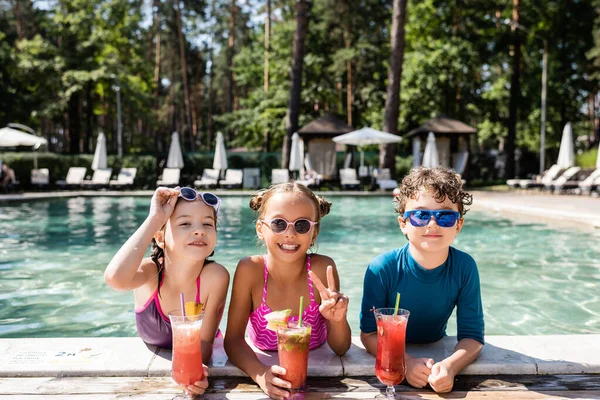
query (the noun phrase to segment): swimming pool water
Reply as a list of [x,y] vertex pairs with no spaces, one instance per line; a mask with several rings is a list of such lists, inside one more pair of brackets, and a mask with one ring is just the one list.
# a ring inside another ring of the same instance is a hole
[[[110,259],[147,215],[150,197],[98,197],[61,199],[15,203],[0,203],[0,337],[136,336],[132,292],[115,292],[104,283],[103,272]],[[600,333],[600,234],[574,230],[556,229],[544,224],[527,224],[481,212],[468,212],[464,229],[455,242],[456,247],[471,254],[477,261],[480,273],[487,334],[519,335],[585,333]],[[331,214],[323,219],[317,252],[333,257],[340,271],[342,289],[350,298],[348,318],[354,335],[359,334],[358,319],[364,271],[370,260],[382,252],[404,245],[406,241],[398,228],[390,197],[335,197]],[[232,276],[237,262],[241,257],[264,252],[255,237],[253,212],[247,206],[249,197],[224,197],[219,224],[218,242],[214,258],[227,267]],[[457,333],[453,316],[447,329],[450,335]],[[220,328],[225,328],[226,314]]]

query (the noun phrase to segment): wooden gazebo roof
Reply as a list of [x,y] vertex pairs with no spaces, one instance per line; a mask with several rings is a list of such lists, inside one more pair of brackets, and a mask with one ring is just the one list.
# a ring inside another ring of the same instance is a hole
[[407,137],[426,135],[430,132],[432,132],[437,135],[474,134],[478,133],[476,129],[460,121],[445,117],[437,117],[429,120],[422,125],[410,131],[407,135]]
[[310,138],[315,137],[325,137],[332,138],[339,135],[353,131],[355,129],[348,125],[337,117],[331,114],[326,114],[321,117],[316,119],[302,127],[298,132],[301,137],[306,137]]

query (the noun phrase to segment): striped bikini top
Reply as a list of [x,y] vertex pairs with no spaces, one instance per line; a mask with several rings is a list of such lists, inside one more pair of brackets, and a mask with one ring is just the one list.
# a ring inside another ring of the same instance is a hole
[[[266,329],[267,322],[264,316],[272,311],[266,303],[268,271],[266,256],[263,256],[264,268],[264,281],[262,301],[259,307],[250,313],[247,331],[250,340],[259,350],[273,351],[277,350],[277,336],[276,332]],[[312,329],[311,333],[310,346],[311,350],[321,346],[327,339],[327,327],[326,320],[319,311],[319,304],[315,301],[312,281],[308,275],[308,282],[310,298],[310,303],[303,313],[303,321],[311,325]],[[307,271],[311,271],[310,255],[307,255]],[[289,317],[290,322],[298,321],[298,316]]]

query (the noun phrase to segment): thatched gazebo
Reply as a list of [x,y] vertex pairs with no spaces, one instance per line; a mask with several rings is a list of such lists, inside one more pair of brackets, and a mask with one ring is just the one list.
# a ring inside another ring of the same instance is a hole
[[340,119],[331,114],[325,114],[321,117],[316,119],[302,127],[298,132],[308,154],[310,162],[314,170],[323,176],[323,179],[335,179],[337,173],[336,162],[336,144],[332,139],[339,135],[355,130]]
[[439,156],[440,165],[452,168],[463,175],[468,168],[468,160],[470,136],[477,133],[476,129],[460,121],[441,116],[429,120],[417,128],[413,129],[407,134],[407,138],[411,138],[413,147],[413,162],[414,166],[420,165],[422,147],[421,143],[425,143],[428,134],[432,131],[435,135],[437,151]]

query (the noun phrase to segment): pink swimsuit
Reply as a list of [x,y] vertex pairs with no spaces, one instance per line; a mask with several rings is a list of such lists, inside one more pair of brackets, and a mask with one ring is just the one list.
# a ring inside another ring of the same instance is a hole
[[[267,322],[264,316],[272,311],[266,303],[268,271],[266,256],[263,256],[264,264],[264,281],[262,301],[259,307],[250,313],[247,329],[248,335],[252,343],[261,350],[272,351],[277,350],[277,337],[276,332],[266,329]],[[308,280],[310,299],[310,303],[303,313],[303,321],[312,326],[310,345],[310,349],[314,349],[322,345],[327,339],[327,331],[326,320],[319,311],[319,304],[315,301],[312,281],[309,275]],[[307,271],[311,270],[310,255],[307,255]],[[298,316],[289,317],[289,322],[297,321]]]

